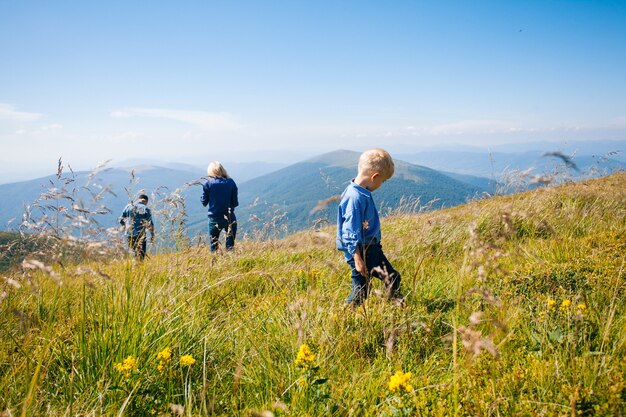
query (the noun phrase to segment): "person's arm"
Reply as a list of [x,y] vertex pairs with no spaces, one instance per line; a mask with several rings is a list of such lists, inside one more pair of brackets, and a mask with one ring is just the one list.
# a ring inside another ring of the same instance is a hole
[[148,219],[147,218],[148,223],[148,227],[147,228],[150,232],[150,240],[151,244],[154,240],[155,234],[154,228],[154,224],[152,218],[151,211],[148,207],[147,209]]
[[201,202],[204,207],[206,207],[209,202],[209,194],[210,190],[209,189],[209,185],[208,181],[203,184],[203,192],[201,198]]
[[366,263],[361,253],[361,249],[357,246],[356,250],[354,254],[355,268],[362,276],[367,277],[369,273]]
[[238,189],[236,185],[233,180],[234,189],[231,195],[231,198],[230,207],[233,209],[239,205],[238,198]]
[[366,277],[368,273],[364,257],[360,247],[363,240],[362,223],[362,215],[358,199],[350,199],[347,203],[344,209],[344,219],[342,227],[342,241],[347,251],[353,256],[355,263],[355,269],[362,275]]
[[126,206],[118,220],[120,225],[125,226],[126,224],[126,223],[125,219],[129,217],[129,213],[128,206]]

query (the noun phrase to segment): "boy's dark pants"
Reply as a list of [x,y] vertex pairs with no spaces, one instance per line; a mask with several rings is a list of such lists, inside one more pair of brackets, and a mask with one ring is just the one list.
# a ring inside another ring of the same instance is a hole
[[145,233],[135,236],[128,236],[128,241],[130,249],[132,250],[137,258],[141,260],[144,260],[146,253],[146,247],[147,241]]
[[[388,298],[391,299],[397,297],[401,297],[400,287],[401,277],[399,272],[395,270],[384,254],[380,243],[365,246],[365,249],[360,248],[365,258],[366,265],[371,277],[375,277],[381,280],[385,283]],[[355,305],[360,305],[368,296],[371,286],[368,279],[360,274],[355,268],[355,263],[354,258],[347,261],[352,270],[352,292],[348,298],[347,303]]]

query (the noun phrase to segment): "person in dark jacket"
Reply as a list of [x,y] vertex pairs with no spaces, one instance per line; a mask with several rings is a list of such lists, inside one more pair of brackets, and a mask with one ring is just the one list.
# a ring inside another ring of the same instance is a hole
[[[126,227],[126,235],[128,240],[129,248],[134,252],[135,256],[141,260],[145,259],[147,243],[146,231],[150,230],[151,240],[154,240],[154,225],[152,219],[151,212],[147,205],[149,199],[147,195],[141,194],[138,199],[134,204],[128,204],[125,208],[119,220],[120,224]],[[129,222],[127,225],[127,219]]]
[[210,163],[207,169],[208,179],[203,185],[203,192],[201,198],[202,205],[206,207],[208,204],[208,229],[210,237],[210,248],[211,252],[216,251],[219,244],[219,237],[222,230],[226,231],[226,250],[233,250],[237,229],[237,222],[234,209],[238,206],[238,190],[236,184],[232,178],[230,178],[227,172],[220,162],[215,161]]

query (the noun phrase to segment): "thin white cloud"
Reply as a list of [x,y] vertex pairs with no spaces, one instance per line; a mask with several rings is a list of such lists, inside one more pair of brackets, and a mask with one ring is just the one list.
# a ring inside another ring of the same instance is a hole
[[5,103],[0,103],[0,119],[8,120],[12,121],[21,122],[28,122],[38,120],[42,118],[44,114],[29,112],[25,112],[17,111],[12,105]]
[[124,145],[128,146],[131,145],[140,144],[145,137],[143,134],[132,131],[129,131],[107,136],[105,141],[112,144],[117,145]]
[[58,123],[53,123],[51,124],[45,125],[38,127],[34,129],[19,129],[15,131],[15,135],[36,135],[48,133],[62,129],[63,129],[63,125]]
[[619,128],[623,128],[626,127],[626,116],[622,116],[615,119],[611,125],[611,127],[615,128],[615,127]]
[[457,122],[433,126],[427,130],[427,133],[433,135],[448,135],[486,133],[490,134],[497,133],[506,133],[515,132],[523,130],[517,125],[510,122],[495,120],[463,120]]
[[485,143],[510,142],[512,137],[517,140],[526,140],[531,137],[544,138],[559,135],[563,137],[588,133],[590,138],[598,135],[604,130],[618,132],[624,120],[618,119],[610,126],[588,126],[563,123],[559,124],[551,124],[518,120],[490,119],[461,119],[439,124],[422,122],[411,122],[404,125],[376,124],[337,124],[258,126],[253,130],[261,137],[270,138],[275,143],[280,143],[292,147],[296,146],[292,141],[295,136],[301,144],[313,143],[320,146],[336,146],[338,138],[342,147],[361,147],[380,144],[382,140],[399,142],[414,141],[432,141],[439,144],[443,141],[459,143],[467,140],[471,145],[480,141]]
[[46,125],[45,125],[40,128],[40,131],[44,132],[46,131],[62,129],[63,127],[63,125],[59,123],[54,123]]
[[228,130],[238,130],[241,126],[234,115],[224,112],[218,112],[214,113],[201,111],[168,109],[138,108],[127,108],[114,111],[110,115],[115,118],[125,118],[142,117],[172,120],[190,124],[205,130],[217,130],[221,131]]

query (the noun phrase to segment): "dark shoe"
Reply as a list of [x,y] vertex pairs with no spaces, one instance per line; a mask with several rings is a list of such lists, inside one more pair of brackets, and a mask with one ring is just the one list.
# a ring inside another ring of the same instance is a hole
[[389,301],[393,304],[397,306],[404,306],[405,304],[405,300],[403,295],[401,291],[399,289],[395,291],[394,291],[393,295],[389,298]]

